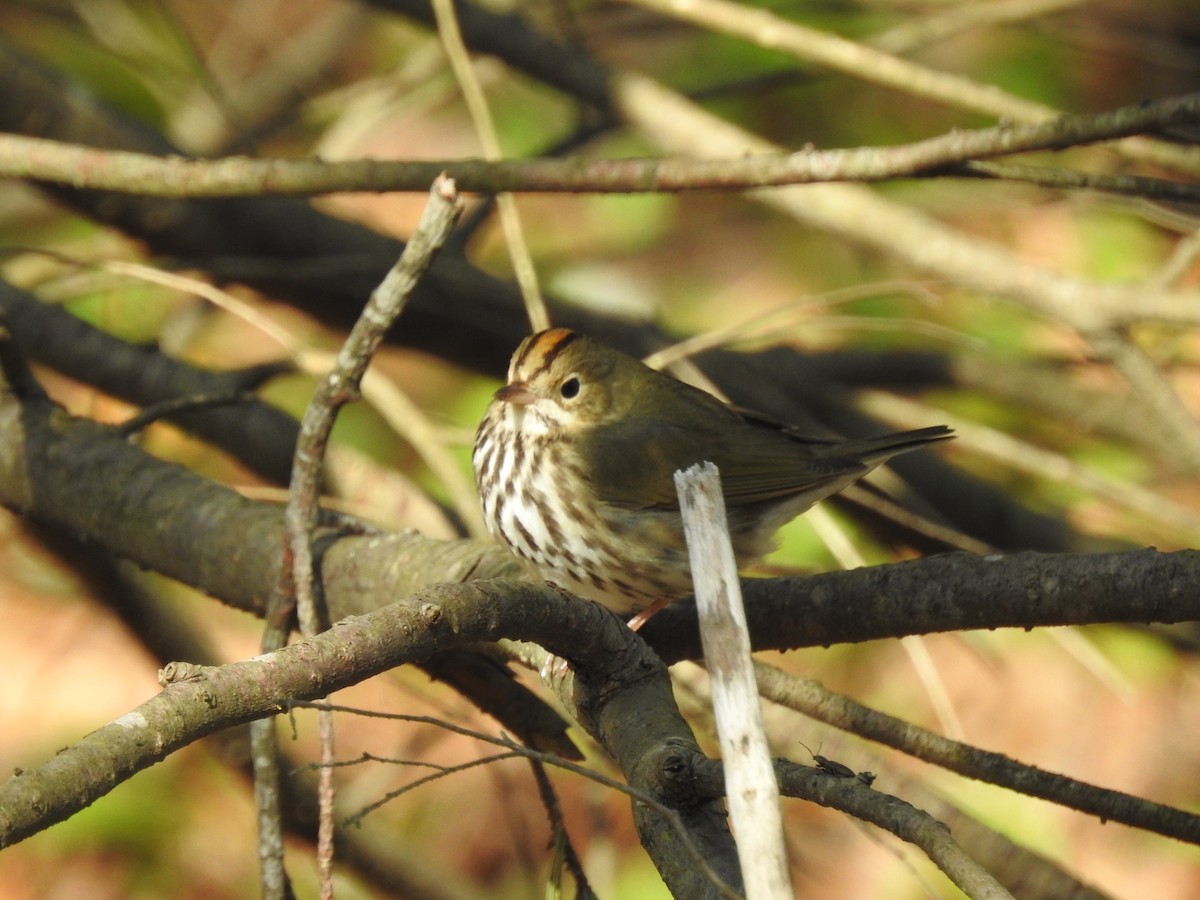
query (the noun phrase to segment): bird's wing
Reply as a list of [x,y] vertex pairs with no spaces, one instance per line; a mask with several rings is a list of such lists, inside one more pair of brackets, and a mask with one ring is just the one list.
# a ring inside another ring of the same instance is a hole
[[630,508],[676,509],[679,505],[672,473],[706,461],[717,464],[727,505],[750,504],[807,493],[849,482],[870,469],[853,456],[838,452],[838,443],[799,439],[771,426],[716,417],[716,421],[679,425],[654,419],[628,417],[615,426],[597,429],[586,441],[585,471],[590,475],[598,500]]

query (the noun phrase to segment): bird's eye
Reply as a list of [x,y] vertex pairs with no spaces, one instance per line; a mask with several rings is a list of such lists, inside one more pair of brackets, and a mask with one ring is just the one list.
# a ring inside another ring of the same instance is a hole
[[578,395],[581,387],[579,378],[575,376],[571,376],[563,382],[560,388],[561,396],[565,399],[572,399]]

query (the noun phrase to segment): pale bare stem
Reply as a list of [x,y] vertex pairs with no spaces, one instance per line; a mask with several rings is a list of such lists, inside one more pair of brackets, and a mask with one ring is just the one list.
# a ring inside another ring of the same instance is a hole
[[[187,135],[186,145],[194,151],[209,156],[229,144],[232,131],[242,133],[289,108],[297,99],[323,87],[330,77],[330,68],[343,55],[347,43],[358,37],[366,26],[367,10],[347,5],[331,7],[288,33],[287,40],[273,41],[268,48],[249,38],[256,26],[230,21],[224,30],[226,37],[210,48],[197,68],[199,75],[220,83],[223,116],[215,117],[207,103],[187,103],[182,113],[175,114],[171,130],[174,135]],[[230,19],[258,17],[262,13],[253,6],[231,6]]]
[[1194,230],[1178,242],[1170,257],[1154,275],[1147,280],[1147,285],[1155,289],[1165,289],[1178,282],[1190,269],[1200,257],[1200,230]]
[[838,494],[853,503],[901,525],[914,533],[939,541],[949,547],[980,555],[987,555],[996,552],[996,548],[942,523],[935,521],[872,491],[868,491],[857,484],[852,484]]
[[1080,5],[1087,0],[991,0],[987,3],[960,3],[943,10],[923,16],[916,16],[909,21],[869,38],[867,42],[871,47],[888,53],[901,54],[945,40],[965,32],[996,25],[1023,21]]
[[[507,244],[510,249],[515,276],[521,291],[532,331],[537,332],[548,328],[550,324],[549,315],[538,281],[535,267],[525,239],[514,195],[507,192],[495,195]],[[449,2],[449,0],[436,0],[436,2]]]
[[[266,900],[283,900],[292,894],[285,866],[280,761],[274,718],[268,717],[250,722],[254,792],[258,832],[257,841],[261,889]],[[269,602],[260,649],[265,654],[274,652],[286,646],[291,612],[294,608],[294,593],[289,586],[292,572],[286,563],[292,555],[285,547],[283,567]]]
[[[317,863],[320,900],[332,900],[334,895],[333,882],[334,846],[336,827],[334,816],[336,797],[332,768],[323,767],[318,775],[317,793],[318,813]],[[333,714],[328,712],[319,712],[318,717],[320,756],[322,762],[333,760],[335,751],[335,734]]]
[[[333,369],[319,383],[301,422],[285,514],[288,551],[282,579],[284,599],[294,596],[300,630],[307,638],[324,629],[326,615],[316,599],[311,542],[318,522],[320,477],[325,450],[340,406],[356,398],[368,364],[388,329],[400,315],[413,288],[451,232],[463,206],[452,181],[443,177],[435,181],[423,216],[398,261],[374,291],[339,352]],[[323,765],[319,777],[318,868],[322,900],[333,897],[332,875],[334,824],[334,793],[331,767]],[[320,712],[321,762],[332,762],[334,750],[332,712]],[[277,628],[281,621],[278,612],[270,618]]]
[[[187,295],[199,297],[244,322],[281,346],[293,360],[298,361],[303,350],[302,344],[286,329],[245,301],[203,279],[175,272],[167,272],[152,266],[121,260],[97,260],[85,259],[40,247],[17,247],[10,245],[8,249],[40,255],[57,261],[70,268],[82,271],[39,285],[38,295],[44,302],[61,303],[92,293],[102,292],[115,284],[123,284],[128,279],[163,286]],[[108,279],[99,276],[99,271],[116,277]]]
[[674,474],[695,588],[705,663],[712,680],[713,706],[722,753],[730,822],[736,841],[748,899],[793,898],[785,846],[778,788],[768,746],[754,674],[750,641],[717,467],[705,462]]
[[1149,356],[1123,331],[1111,327],[1083,333],[1099,356],[1108,361],[1128,382],[1139,400],[1152,410],[1171,436],[1175,445],[1194,472],[1200,472],[1200,424],[1185,405],[1167,376]]
[[[440,36],[452,68],[462,91],[476,131],[488,160],[500,160],[503,155],[486,97],[471,65],[469,55],[459,27],[452,0],[433,0],[432,5]],[[513,196],[506,192],[497,194],[497,207],[515,275],[525,303],[532,331],[541,331],[549,326],[549,318]]]
[[[901,638],[901,644],[936,713],[944,731],[955,737],[961,737],[963,733],[961,721],[955,710],[947,688],[936,667],[921,635],[908,635]],[[865,567],[868,563],[846,532],[830,514],[823,503],[818,503],[806,513],[806,517],[819,537],[841,567],[846,570]],[[877,475],[879,470],[870,474]]]
[[[361,385],[363,395],[380,413],[392,429],[414,449],[446,489],[458,514],[472,536],[479,537],[485,534],[473,485],[466,478],[448,450],[439,430],[398,385],[368,371]],[[288,357],[301,371],[319,375],[329,371],[334,363],[331,355],[310,350],[286,328],[243,300],[200,279],[162,271],[150,266],[121,261],[88,263],[113,273],[164,286],[199,297],[238,318],[281,346]],[[84,265],[80,261],[67,259],[71,265]],[[195,397],[185,401],[195,405]],[[62,254],[50,254],[63,260]]]
[[954,739],[961,739],[966,735],[961,720],[958,715],[949,691],[930,652],[924,635],[905,635],[900,640],[901,646],[909,660],[934,710],[943,731]]
[[658,370],[666,369],[677,362],[717,348],[761,342],[771,346],[780,345],[794,329],[842,327],[872,330],[879,328],[925,334],[983,350],[982,342],[958,330],[915,319],[889,319],[884,322],[867,317],[833,316],[828,313],[834,306],[869,297],[906,294],[931,304],[940,302],[935,293],[919,283],[911,281],[889,281],[850,286],[808,296],[725,326],[709,329],[656,351],[641,360],[648,366]]
[[[1033,475],[1048,482],[1070,484],[1087,493],[1144,516],[1185,541],[1189,535],[1195,540],[1200,540],[1200,514],[1161,495],[1127,483],[1117,481],[1096,470],[1056,453],[1045,450],[999,431],[938,409],[938,413],[955,431],[963,445],[1007,467]],[[901,427],[905,424],[928,420],[929,407],[901,396],[875,391],[863,391],[857,399],[865,412]]]
[[867,562],[844,529],[836,522],[822,503],[817,503],[805,514],[805,520],[813,529],[817,536],[841,568],[847,570],[865,567]]
[[1123,703],[1132,704],[1136,702],[1138,690],[1134,685],[1130,677],[1123,673],[1115,662],[1091,640],[1088,632],[1070,626],[1045,628],[1043,632],[1083,669],[1120,699]]
[[[1043,122],[1057,117],[1061,111],[1008,93],[992,85],[982,84],[964,77],[925,67],[866,45],[796,23],[768,11],[723,0],[625,0],[630,3],[771,49],[790,54],[794,57],[863,80],[976,113],[1019,122]],[[1158,141],[1139,138],[1122,141],[1119,149],[1128,156],[1192,171],[1200,171],[1200,153],[1190,148],[1182,150]]]
[[362,383],[362,394],[388,423],[391,428],[413,447],[447,493],[456,512],[466,527],[468,534],[476,538],[485,538],[487,534],[474,485],[456,462],[439,428],[423,410],[393,380],[367,372]]
[[1052,107],[1011,95],[993,86],[980,84],[964,77],[934,70],[862,44],[788,20],[766,10],[721,0],[626,0],[632,4],[721,33],[740,38],[761,47],[787,53],[798,59],[910,94],[991,116],[1022,121],[1046,120],[1058,114]]
[[[963,444],[1001,464],[1048,481],[1077,486],[1081,490],[1158,522],[1182,541],[1186,539],[1180,528],[1200,539],[1200,514],[1159,494],[1134,485],[1124,484],[1068,458],[959,416],[936,410],[954,430]],[[919,418],[930,414],[930,407],[907,398],[880,391],[863,391],[858,398],[863,411],[901,427],[908,422],[929,420]]]

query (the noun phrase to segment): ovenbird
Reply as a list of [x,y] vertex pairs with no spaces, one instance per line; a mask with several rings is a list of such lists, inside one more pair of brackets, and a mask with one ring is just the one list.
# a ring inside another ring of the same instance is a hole
[[937,426],[864,440],[834,441],[808,439],[785,427],[732,408],[711,395],[650,368],[633,358],[567,329],[551,329],[526,338],[511,359],[507,384],[497,391],[475,436],[473,467],[489,531],[545,578],[574,594],[591,599],[620,614],[638,613],[629,624],[635,629],[663,605],[692,593],[692,584],[673,472],[707,460],[719,468],[735,556],[741,568],[773,550],[775,531],[819,500],[844,488],[891,457],[952,436],[949,428]]

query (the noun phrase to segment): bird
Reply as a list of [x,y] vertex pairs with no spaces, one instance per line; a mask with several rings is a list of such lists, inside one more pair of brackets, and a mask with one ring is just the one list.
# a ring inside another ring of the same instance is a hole
[[645,365],[641,361],[573,330],[556,327],[527,336],[512,356],[506,383],[492,396],[476,435],[471,459],[488,531],[544,580],[629,618],[628,626],[636,630],[661,608],[694,593],[674,473],[700,462],[713,462],[719,470],[733,550],[740,570],[774,550],[777,530],[820,500],[843,489],[888,459],[954,436],[947,426],[934,426],[867,439],[837,440],[814,439],[764,417],[730,406],[714,396]]

